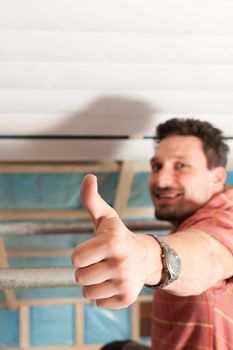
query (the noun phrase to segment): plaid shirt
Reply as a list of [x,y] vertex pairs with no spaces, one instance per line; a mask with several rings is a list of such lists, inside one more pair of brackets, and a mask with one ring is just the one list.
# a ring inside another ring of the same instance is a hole
[[[154,294],[152,321],[152,342],[154,350],[228,350],[233,349],[233,276],[227,280],[222,280],[202,294],[195,296],[181,297],[170,294],[164,290],[157,290]],[[191,229],[204,231],[219,241],[233,253],[233,188],[227,188],[226,191],[213,197],[205,206],[201,208],[192,216],[184,221],[175,231],[181,231]]]

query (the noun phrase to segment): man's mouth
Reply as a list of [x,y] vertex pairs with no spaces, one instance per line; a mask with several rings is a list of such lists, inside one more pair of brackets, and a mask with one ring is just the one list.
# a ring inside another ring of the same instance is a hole
[[156,189],[154,193],[156,200],[166,202],[171,202],[175,200],[182,195],[182,191],[181,190],[173,189]]
[[181,195],[181,193],[156,193],[156,197],[159,199],[172,199],[177,197]]

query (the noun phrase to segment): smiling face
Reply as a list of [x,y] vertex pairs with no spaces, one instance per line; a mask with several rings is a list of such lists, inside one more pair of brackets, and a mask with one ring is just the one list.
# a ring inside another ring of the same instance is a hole
[[195,212],[209,200],[215,194],[223,190],[225,179],[225,168],[219,167],[212,169],[208,169],[206,157],[204,153],[201,140],[195,136],[169,136],[161,141],[158,145],[155,155],[151,161],[152,172],[149,181],[149,187],[155,208],[155,214],[158,219],[169,221],[175,225],[180,223]]

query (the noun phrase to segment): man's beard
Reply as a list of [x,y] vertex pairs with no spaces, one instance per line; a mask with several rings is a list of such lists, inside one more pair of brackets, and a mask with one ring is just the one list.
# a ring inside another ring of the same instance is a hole
[[159,220],[163,221],[167,221],[176,226],[180,224],[189,217],[195,213],[200,206],[188,203],[185,204],[187,205],[180,205],[178,204],[175,208],[170,206],[158,207],[156,209],[156,204],[155,207],[155,217]]
[[179,213],[175,211],[163,210],[156,210],[155,208],[155,215],[156,219],[163,221],[167,221],[171,223],[176,226],[177,225],[178,225],[182,222],[188,217],[191,215],[186,214],[186,215],[183,213]]

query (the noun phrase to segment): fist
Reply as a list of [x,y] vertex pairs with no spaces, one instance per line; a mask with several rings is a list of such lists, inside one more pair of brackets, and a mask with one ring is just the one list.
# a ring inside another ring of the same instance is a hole
[[150,238],[142,234],[135,234],[128,230],[119,217],[115,210],[106,203],[98,194],[96,177],[92,175],[87,175],[82,182],[80,194],[82,202],[91,215],[94,226],[95,236],[91,239],[82,243],[75,248],[72,254],[72,262],[76,269],[75,276],[76,280],[82,287],[83,294],[87,299],[96,301],[96,305],[100,307],[116,309],[126,307],[133,303],[136,299],[151,272],[149,266],[150,262],[149,246],[152,244]]

